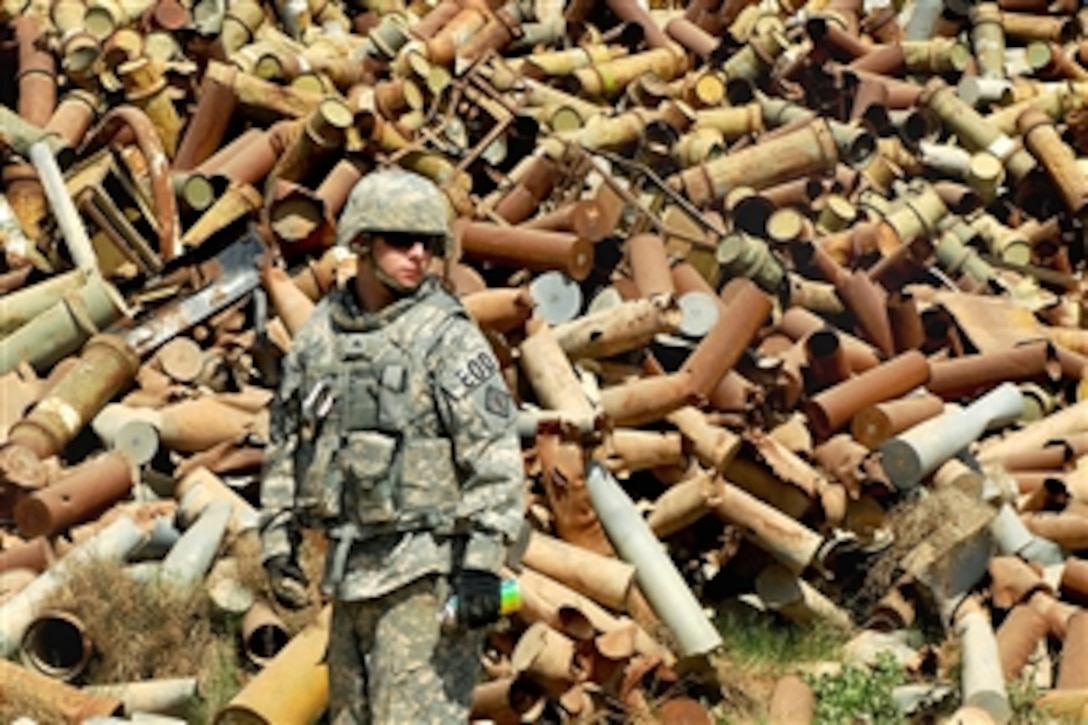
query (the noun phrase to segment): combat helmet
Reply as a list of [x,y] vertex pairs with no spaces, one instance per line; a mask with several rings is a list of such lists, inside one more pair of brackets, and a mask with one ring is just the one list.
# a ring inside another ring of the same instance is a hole
[[361,235],[376,233],[407,233],[442,238],[444,250],[449,248],[449,214],[443,194],[431,180],[418,174],[396,167],[370,172],[355,184],[340,216],[337,231],[337,244],[345,247]]

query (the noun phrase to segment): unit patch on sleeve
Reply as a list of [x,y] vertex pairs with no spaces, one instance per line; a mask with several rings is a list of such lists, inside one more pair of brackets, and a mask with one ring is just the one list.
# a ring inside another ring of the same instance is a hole
[[512,404],[511,399],[507,391],[494,384],[486,386],[485,395],[485,409],[489,412],[499,417],[506,418],[510,415]]

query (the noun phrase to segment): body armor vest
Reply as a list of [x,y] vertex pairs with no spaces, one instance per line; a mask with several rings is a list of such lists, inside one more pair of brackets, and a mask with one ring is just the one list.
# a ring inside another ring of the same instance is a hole
[[313,446],[298,448],[304,460],[295,460],[299,479],[297,504],[309,518],[329,524],[355,524],[363,537],[400,531],[451,528],[459,493],[451,443],[443,428],[436,406],[435,389],[425,362],[429,347],[455,315],[464,314],[453,299],[441,293],[429,295],[387,325],[373,329],[338,329],[336,335],[335,358],[306,366],[303,392],[327,388],[333,400],[324,419],[314,421]]

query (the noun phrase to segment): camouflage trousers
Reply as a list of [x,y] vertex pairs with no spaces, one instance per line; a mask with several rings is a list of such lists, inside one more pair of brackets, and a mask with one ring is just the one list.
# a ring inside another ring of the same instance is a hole
[[437,577],[427,576],[377,599],[352,602],[334,601],[327,659],[330,688],[329,722],[333,725],[364,724],[370,725],[466,723],[468,719],[473,691],[479,669],[484,630],[467,631],[460,628],[447,632],[440,628],[437,616],[440,607]]

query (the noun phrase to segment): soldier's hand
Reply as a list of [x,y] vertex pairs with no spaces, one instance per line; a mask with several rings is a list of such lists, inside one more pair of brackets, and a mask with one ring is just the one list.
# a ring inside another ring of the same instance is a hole
[[268,558],[263,564],[268,578],[271,591],[278,602],[284,606],[293,609],[300,609],[310,604],[310,598],[308,590],[309,580],[296,561],[285,553]]
[[456,577],[454,585],[458,599],[457,610],[457,618],[459,623],[468,628],[484,627],[498,621],[501,611],[501,579],[494,573],[486,570],[464,569]]

